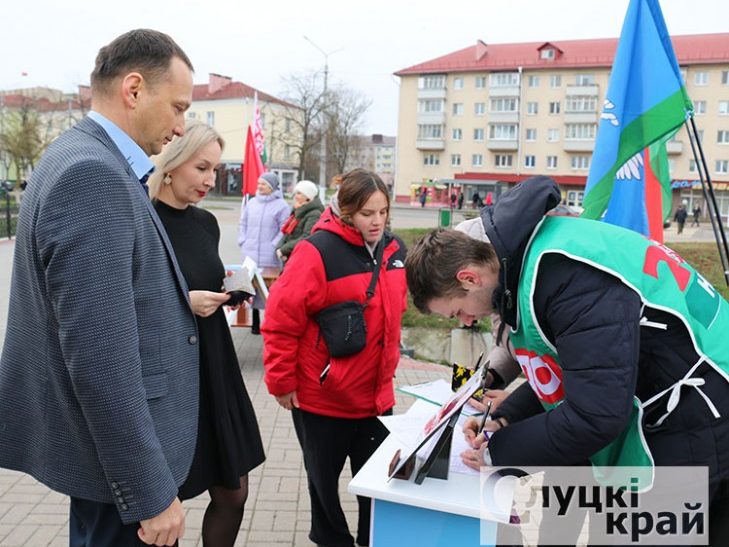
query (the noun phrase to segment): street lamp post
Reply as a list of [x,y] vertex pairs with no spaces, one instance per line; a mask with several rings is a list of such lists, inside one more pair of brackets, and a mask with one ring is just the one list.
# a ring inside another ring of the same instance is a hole
[[325,103],[328,99],[327,93],[328,87],[328,56],[343,50],[341,48],[328,52],[325,51],[309,38],[305,35],[304,38],[323,55],[325,60],[324,69],[323,98],[326,107],[322,109],[322,130],[320,161],[319,188],[320,198],[323,203],[325,198],[326,184],[327,147],[326,140],[326,108],[329,106]]

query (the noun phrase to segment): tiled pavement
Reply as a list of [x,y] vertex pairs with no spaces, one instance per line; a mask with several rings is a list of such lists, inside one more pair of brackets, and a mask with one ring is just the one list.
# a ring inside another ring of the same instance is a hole
[[[283,410],[267,392],[262,380],[261,337],[251,335],[248,329],[234,328],[233,334],[245,383],[255,406],[267,456],[266,462],[250,474],[249,494],[245,515],[236,545],[254,547],[271,547],[284,546],[307,547],[313,545],[308,539],[309,521],[309,501],[301,454],[288,411]],[[68,545],[68,499],[63,495],[53,492],[27,475],[0,469],[0,547],[59,547]],[[448,376],[448,370],[442,366],[422,363],[403,358],[397,373],[397,384],[411,384]],[[186,533],[180,547],[201,546],[201,524],[208,497],[203,495],[184,503],[186,510]],[[355,530],[357,504],[354,496],[345,491],[351,476],[346,467],[340,482],[340,493],[351,530]],[[396,413],[402,412],[412,404],[412,398],[398,392]]]

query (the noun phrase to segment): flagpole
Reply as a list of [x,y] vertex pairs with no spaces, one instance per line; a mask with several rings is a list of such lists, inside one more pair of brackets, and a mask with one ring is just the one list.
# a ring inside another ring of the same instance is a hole
[[701,183],[702,189],[722,264],[725,280],[729,287],[729,248],[720,213],[711,181],[704,153],[702,148],[694,118],[691,114],[685,123],[694,158]]

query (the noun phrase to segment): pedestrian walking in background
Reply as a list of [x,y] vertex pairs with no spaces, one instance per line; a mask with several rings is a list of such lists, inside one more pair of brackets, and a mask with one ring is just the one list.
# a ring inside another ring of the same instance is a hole
[[[242,208],[239,226],[238,244],[241,249],[243,259],[249,257],[256,263],[259,268],[273,268],[280,269],[282,264],[276,253],[276,248],[283,235],[281,229],[289,216],[291,209],[283,198],[278,177],[275,173],[269,172],[262,174],[258,181],[256,195],[247,202]],[[265,308],[265,301],[258,294],[253,303],[251,333],[260,334],[260,310]]]
[[685,205],[681,204],[674,215],[674,219],[677,223],[677,233],[680,234],[683,232],[684,226],[688,216],[688,213]]
[[318,195],[318,188],[312,181],[303,180],[294,185],[293,210],[281,229],[283,236],[277,246],[277,255],[284,263],[288,258],[298,242],[308,236],[323,212],[324,208]]
[[698,204],[693,208],[692,212],[693,214],[693,218],[691,226],[694,227],[694,226],[698,227],[700,226],[700,222],[699,221],[701,213],[701,208]]

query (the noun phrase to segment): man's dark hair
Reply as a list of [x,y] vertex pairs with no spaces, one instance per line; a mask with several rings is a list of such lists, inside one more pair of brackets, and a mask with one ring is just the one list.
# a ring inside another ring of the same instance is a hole
[[434,298],[463,296],[466,292],[462,287],[456,276],[459,271],[468,266],[483,266],[498,267],[497,257],[491,244],[477,240],[460,231],[439,229],[429,232],[408,251],[405,263],[407,283],[417,309],[426,314],[430,314],[429,303]]
[[108,86],[114,79],[132,72],[139,72],[150,84],[154,84],[165,76],[174,57],[178,57],[193,71],[193,66],[186,54],[168,35],[154,30],[144,29],[137,29],[128,32],[114,39],[111,43],[101,48],[96,58],[95,66],[91,76],[91,90],[103,93],[108,91]]

